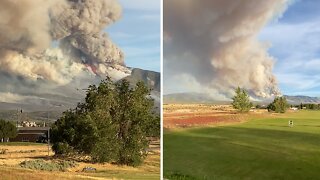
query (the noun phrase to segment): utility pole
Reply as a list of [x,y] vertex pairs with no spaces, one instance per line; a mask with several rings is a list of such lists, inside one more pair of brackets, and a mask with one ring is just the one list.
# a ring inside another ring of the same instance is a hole
[[19,125],[19,109],[17,109],[16,116],[17,114],[16,126],[18,129]]
[[[47,139],[48,145],[48,156],[50,156],[50,127],[48,127],[48,141]],[[49,110],[47,113],[47,120],[49,123]]]

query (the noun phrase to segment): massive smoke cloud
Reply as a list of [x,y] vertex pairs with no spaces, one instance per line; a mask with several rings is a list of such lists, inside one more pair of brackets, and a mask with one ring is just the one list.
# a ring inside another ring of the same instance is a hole
[[[107,34],[103,32],[104,28],[117,20],[121,17],[121,8],[117,0],[0,0],[0,71],[35,81],[46,81],[49,83],[55,83],[59,85],[65,85],[81,74],[90,72],[99,76],[114,75],[116,79],[130,73],[124,64],[124,57],[123,53],[110,39]],[[60,44],[56,48],[51,47],[53,42]],[[113,73],[118,70],[121,73]]]
[[67,5],[63,4],[58,8],[53,9],[50,13],[52,21],[51,27],[51,36],[56,39],[61,39],[61,49],[63,49],[65,53],[74,58],[78,59],[94,68],[94,71],[99,70],[103,67],[116,64],[120,65],[124,65],[124,56],[122,51],[117,46],[113,44],[106,33],[101,33],[106,26],[109,25],[119,19],[121,15],[121,8],[117,1],[113,0],[87,0],[83,1],[73,0],[69,0]]
[[96,84],[107,75],[116,80],[129,75],[131,70],[124,65],[124,54],[112,41],[105,32],[105,28],[119,19],[122,13],[121,7],[117,0],[0,0],[0,80],[1,84],[0,89],[0,109],[18,107],[9,103],[18,103],[20,108],[27,109],[31,111],[48,110],[64,110],[73,106],[83,98],[85,93],[84,88],[91,84]]
[[164,36],[165,41],[164,46],[164,74],[165,78],[164,82],[169,81],[171,76],[175,76],[181,74],[188,74],[204,87],[213,89],[228,96],[232,94],[234,88],[238,86],[245,88],[257,96],[267,97],[279,93],[277,87],[276,80],[272,72],[274,60],[267,52],[268,44],[259,42],[257,36],[261,29],[271,20],[281,14],[286,7],[287,0],[270,0],[266,1],[246,0],[202,0],[198,1],[192,0],[164,0]]

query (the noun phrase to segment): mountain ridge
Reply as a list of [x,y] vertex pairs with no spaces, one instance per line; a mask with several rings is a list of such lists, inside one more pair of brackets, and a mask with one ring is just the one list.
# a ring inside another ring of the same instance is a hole
[[[223,104],[228,104],[231,102],[231,98],[230,100],[218,100],[211,96],[204,93],[186,92],[182,93],[173,93],[164,95],[163,98],[164,103],[193,103],[204,103]],[[284,95],[289,103],[294,105],[302,103],[305,104],[309,104],[307,103],[314,104],[320,104],[320,97],[315,97],[299,95],[294,96]],[[270,103],[273,99],[269,98],[267,99],[253,99],[252,101],[258,104],[266,104]]]
[[[14,102],[0,102],[0,118],[11,120],[16,119],[17,115],[17,111],[23,110],[23,113],[28,117],[33,120],[41,120],[46,119],[46,112],[50,112],[50,119],[52,120],[56,119],[65,111],[71,108],[75,108],[78,102],[82,102],[85,97],[85,93],[81,91],[84,94],[78,95],[75,97],[69,97],[61,95],[45,94],[41,94],[41,100],[30,99]],[[140,69],[138,68],[132,68],[132,71],[130,75],[123,78],[126,79],[133,85],[140,81],[144,82],[148,88],[152,89],[151,93],[151,97],[155,100],[156,111],[160,113],[160,73],[158,72]],[[47,101],[42,100],[47,98]]]

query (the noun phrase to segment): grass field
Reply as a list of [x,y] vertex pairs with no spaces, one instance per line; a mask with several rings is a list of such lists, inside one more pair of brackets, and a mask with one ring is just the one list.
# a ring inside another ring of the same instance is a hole
[[[174,129],[166,130],[164,136],[164,176],[169,179],[215,179],[219,180],[230,179],[274,180],[278,179],[287,180],[320,179],[320,111],[301,111],[299,112],[293,112],[282,115],[271,115],[258,118],[254,118],[243,123],[225,126],[178,129]],[[288,127],[288,120],[293,120],[294,124],[292,128]]]

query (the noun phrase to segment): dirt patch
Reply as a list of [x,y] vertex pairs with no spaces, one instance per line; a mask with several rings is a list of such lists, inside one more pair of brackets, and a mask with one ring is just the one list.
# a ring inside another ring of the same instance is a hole
[[206,126],[221,125],[228,124],[239,123],[247,121],[249,117],[256,116],[260,116],[266,113],[266,110],[251,110],[251,112],[246,114],[239,113],[229,105],[221,105],[199,104],[165,104],[163,113],[164,121],[164,128],[168,129],[175,128],[182,128],[198,126]]

